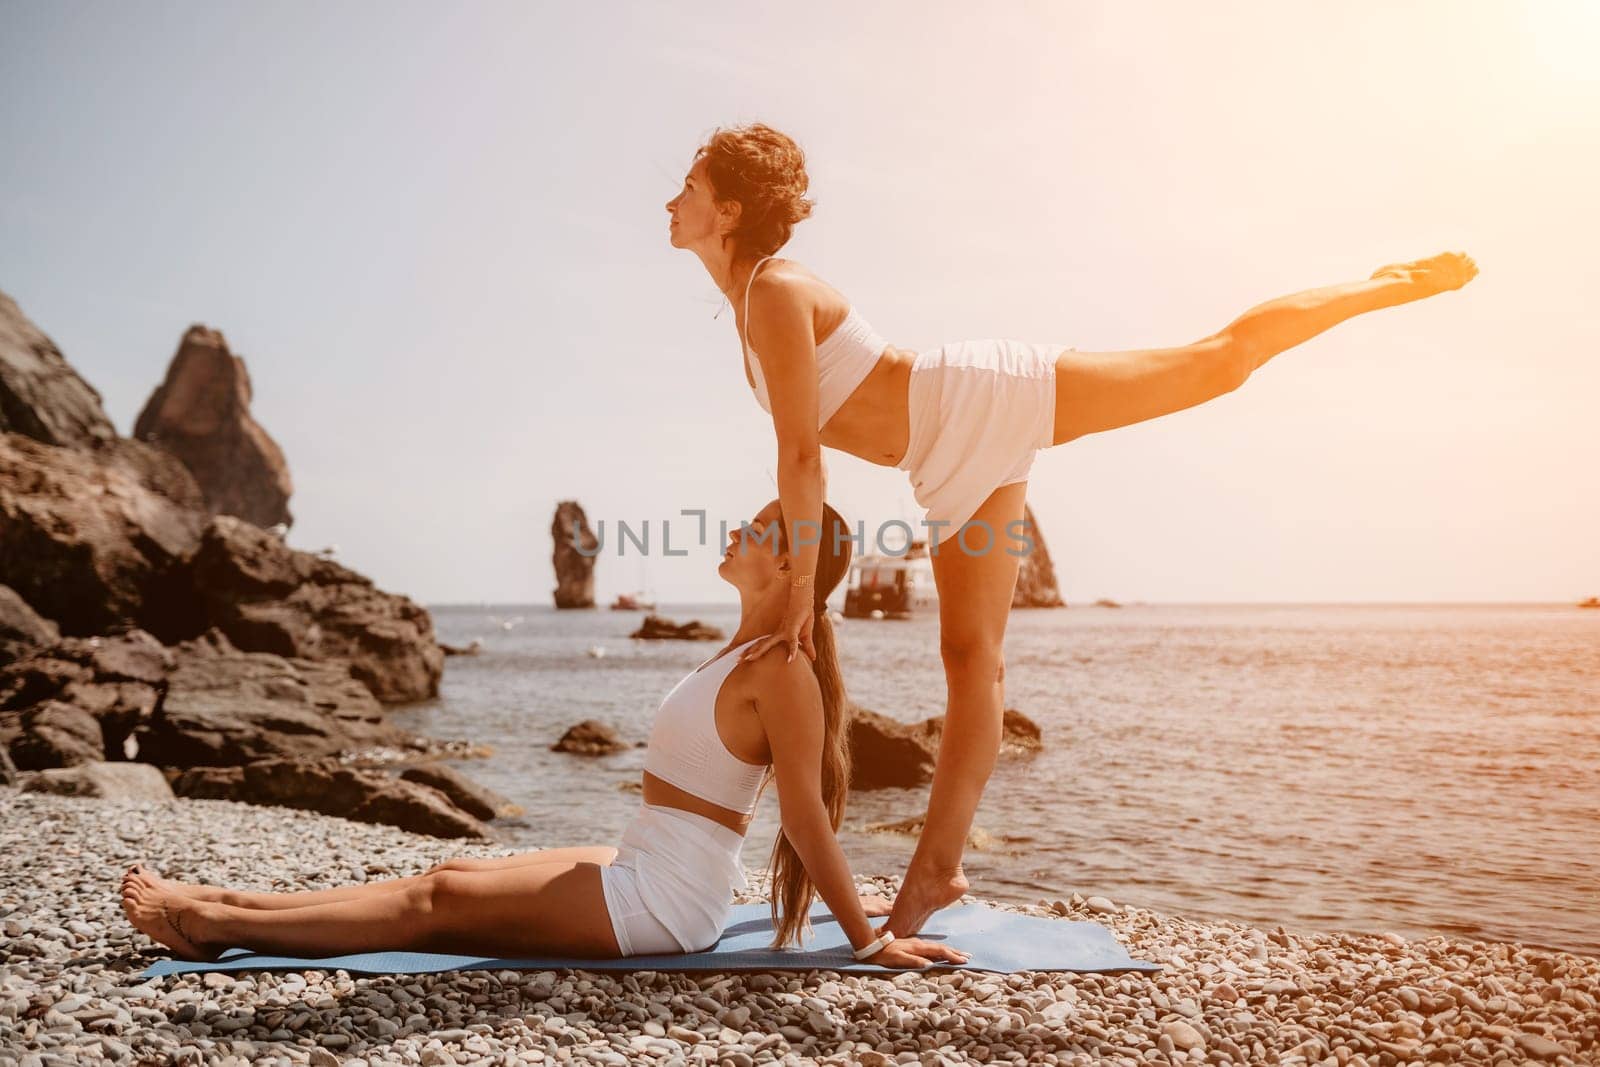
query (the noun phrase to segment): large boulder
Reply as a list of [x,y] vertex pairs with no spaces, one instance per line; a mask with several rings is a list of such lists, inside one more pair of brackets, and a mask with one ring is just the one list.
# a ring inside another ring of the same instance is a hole
[[1013,607],[1065,607],[1065,602],[1060,593],[1050,555],[1041,531],[1036,521],[1030,505],[1025,505],[1024,521],[1027,525],[1026,533],[1033,543],[1032,548],[1021,560],[1013,597]]
[[423,784],[394,777],[380,771],[343,766],[337,759],[279,759],[259,760],[239,767],[204,767],[171,774],[173,792],[182,797],[229,800],[310,810],[363,822],[394,825],[412,832],[445,838],[493,838],[492,832],[479,820],[456,807],[444,793]]
[[9,586],[0,585],[0,668],[35,648],[53,644],[61,638],[59,627],[52,621],[41,616]]
[[594,607],[593,573],[600,543],[589,526],[585,512],[577,501],[559,501],[552,524],[553,553],[552,560],[557,584],[552,593],[557,609]]
[[442,764],[430,763],[406,768],[398,774],[401,779],[430,787],[444,794],[455,806],[477,818],[486,821],[496,818],[517,816],[523,814],[521,807],[486,787],[472,781],[453,768]]
[[244,361],[230,351],[221,332],[198,324],[187,330],[168,368],[164,383],[154,391],[135,422],[133,438],[155,445],[179,458],[193,475],[204,496],[207,512],[232,514],[264,528],[293,522],[287,504],[293,488],[285,457],[277,444],[255,420],[249,410],[253,390]]
[[166,681],[165,699],[135,736],[139,759],[165,766],[237,765],[269,757],[322,756],[381,746],[402,747],[411,735],[386,721],[381,705],[345,664],[238,650],[217,630],[171,648],[174,665]]
[[228,514],[212,517],[189,564],[189,581],[209,626],[219,629],[240,649],[311,659],[344,662],[381,702],[392,703],[421,700],[437,696],[445,655],[435,640],[430,613],[407,597],[378,590],[370,579],[331,560],[290,548],[270,532]]
[[114,799],[168,801],[174,799],[174,793],[162,772],[151,764],[132,762],[92,762],[74,766],[22,773],[18,783],[24,792],[40,792]]
[[[850,726],[851,788],[859,790],[918,787],[932,781],[945,716],[936,716],[915,724],[904,723],[860,706],[853,706]],[[1033,721],[1015,709],[1004,709],[1000,754],[1007,757],[1034,754],[1042,748],[1041,730]]]
[[851,789],[860,790],[918,786],[931,781],[937,749],[915,725],[904,723],[869,709],[855,706],[850,721]]
[[0,432],[17,433],[54,446],[83,449],[116,438],[116,430],[104,411],[98,392],[75,372],[51,340],[28,319],[11,297],[0,291]]
[[108,756],[100,723],[93,715],[74,705],[53,699],[44,701],[18,714],[14,721],[15,731],[5,728],[6,747],[16,767],[25,770],[60,768],[107,760]]
[[129,756],[130,738],[154,713],[166,689],[168,672],[173,664],[173,655],[148,633],[134,630],[104,637],[67,637],[49,646],[37,648],[0,670],[0,746],[6,747],[19,766],[34,768],[72,765],[90,760],[121,760]]
[[0,584],[9,585],[39,613],[55,621],[66,635],[102,634],[126,623],[142,623],[146,602],[160,602],[171,578],[198,543],[204,519],[192,506],[199,493],[178,462],[136,442],[119,442],[95,453],[49,445],[19,434],[0,434]]

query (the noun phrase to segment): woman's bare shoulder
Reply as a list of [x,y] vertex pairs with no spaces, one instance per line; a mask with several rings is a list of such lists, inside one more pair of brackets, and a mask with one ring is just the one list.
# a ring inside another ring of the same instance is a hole
[[763,310],[799,310],[815,315],[820,312],[826,319],[830,312],[848,308],[848,301],[840,292],[798,261],[774,258],[764,265],[751,284],[750,293],[751,318],[758,318]]
[[810,660],[802,650],[792,662],[787,659],[787,646],[778,643],[757,658],[740,664],[737,673],[745,695],[756,700],[764,698],[776,701],[802,699],[820,691]]

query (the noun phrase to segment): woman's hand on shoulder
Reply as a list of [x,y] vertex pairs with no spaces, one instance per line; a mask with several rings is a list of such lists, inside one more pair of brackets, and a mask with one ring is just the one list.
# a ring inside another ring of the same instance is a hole
[[793,661],[798,651],[803,651],[812,663],[817,655],[813,639],[815,620],[812,589],[806,586],[791,586],[786,612],[778,631],[760,640],[742,655],[741,660],[747,662],[758,659],[771,649],[782,646],[787,653],[786,660]]

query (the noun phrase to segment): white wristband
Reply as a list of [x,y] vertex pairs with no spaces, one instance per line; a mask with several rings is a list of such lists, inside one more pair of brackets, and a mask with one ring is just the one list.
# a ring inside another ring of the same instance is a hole
[[895,940],[895,935],[886,928],[880,936],[862,948],[854,950],[853,954],[856,959],[860,960],[875,954]]

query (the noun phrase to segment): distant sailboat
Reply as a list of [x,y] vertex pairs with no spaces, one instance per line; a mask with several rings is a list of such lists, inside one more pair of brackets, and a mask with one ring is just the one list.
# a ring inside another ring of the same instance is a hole
[[653,592],[648,583],[647,557],[640,556],[639,583],[642,588],[631,594],[619,594],[610,606],[611,610],[640,610],[649,611],[655,609],[656,604]]

